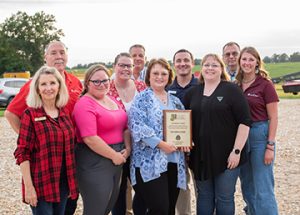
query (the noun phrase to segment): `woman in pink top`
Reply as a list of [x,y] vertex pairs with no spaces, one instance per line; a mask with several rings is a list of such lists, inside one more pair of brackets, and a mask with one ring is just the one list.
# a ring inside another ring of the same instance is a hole
[[110,212],[118,197],[120,180],[121,180],[122,167],[130,153],[130,135],[127,126],[127,117],[126,113],[113,97],[107,96],[110,86],[110,82],[107,68],[102,65],[93,65],[86,71],[84,83],[84,90],[80,99],[76,104],[73,112],[73,116],[76,124],[76,133],[79,143],[76,149],[76,156],[77,174],[80,192],[83,200],[84,214],[88,215],[97,213],[106,215]]

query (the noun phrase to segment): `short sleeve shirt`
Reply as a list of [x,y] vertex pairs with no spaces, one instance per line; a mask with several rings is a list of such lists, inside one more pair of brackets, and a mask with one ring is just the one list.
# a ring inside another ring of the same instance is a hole
[[[69,100],[65,108],[66,112],[71,116],[74,106],[78,98],[82,91],[82,85],[78,78],[71,74],[64,71],[65,78],[65,82],[69,93]],[[7,108],[7,110],[15,114],[20,118],[22,114],[27,107],[28,107],[26,103],[26,99],[29,93],[30,85],[31,81],[28,81],[20,90],[20,91],[15,97],[12,101]]]
[[[76,125],[76,135],[79,142],[83,142],[82,138],[90,136],[98,136],[102,138],[107,144],[115,144],[123,142],[123,132],[127,127],[127,115],[120,105],[118,110],[111,110],[107,109],[98,103],[92,98],[87,96],[83,96],[76,104],[73,113],[74,120]],[[112,96],[111,99],[115,101],[118,104]]]
[[244,91],[244,94],[249,104],[251,116],[253,122],[264,121],[269,120],[268,115],[266,107],[267,104],[280,101],[279,100],[276,91],[272,82],[260,76],[257,76],[256,80]]

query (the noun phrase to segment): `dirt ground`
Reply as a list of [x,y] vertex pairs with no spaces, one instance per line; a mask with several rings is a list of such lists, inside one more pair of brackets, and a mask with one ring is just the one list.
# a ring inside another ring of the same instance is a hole
[[[277,148],[275,166],[275,188],[276,196],[279,208],[279,214],[284,215],[300,215],[300,100],[281,100],[279,104],[279,125],[277,135]],[[5,118],[0,117],[0,214],[3,215],[27,215],[31,214],[29,207],[21,202],[21,177],[19,168],[15,163],[13,152],[16,146],[16,140],[17,136],[9,126]],[[243,206],[244,206],[238,182],[237,186],[236,199],[236,214],[244,214],[242,210]],[[79,199],[79,205],[76,212],[77,215],[82,214],[82,203]]]

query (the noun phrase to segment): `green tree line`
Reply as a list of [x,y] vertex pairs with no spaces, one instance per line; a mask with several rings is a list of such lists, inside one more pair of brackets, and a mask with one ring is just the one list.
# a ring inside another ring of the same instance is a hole
[[8,18],[2,23],[0,25],[0,77],[4,72],[15,71],[37,71],[38,68],[44,64],[44,58],[43,60],[45,46],[52,40],[59,40],[64,34],[62,30],[55,27],[56,21],[55,16],[46,14],[43,12],[38,12],[31,16],[24,12],[20,12],[20,11]]
[[264,63],[276,63],[293,62],[300,62],[300,52],[294,52],[293,54],[289,55],[285,54],[287,53],[279,54],[274,54],[270,57],[267,56],[263,58]]

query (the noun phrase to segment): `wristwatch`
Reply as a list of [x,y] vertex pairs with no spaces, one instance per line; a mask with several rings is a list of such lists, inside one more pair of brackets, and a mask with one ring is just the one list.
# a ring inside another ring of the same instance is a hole
[[235,149],[233,150],[236,155],[239,155],[241,151],[239,150],[241,149]]
[[269,145],[274,146],[276,142],[274,141],[268,140],[267,143]]

